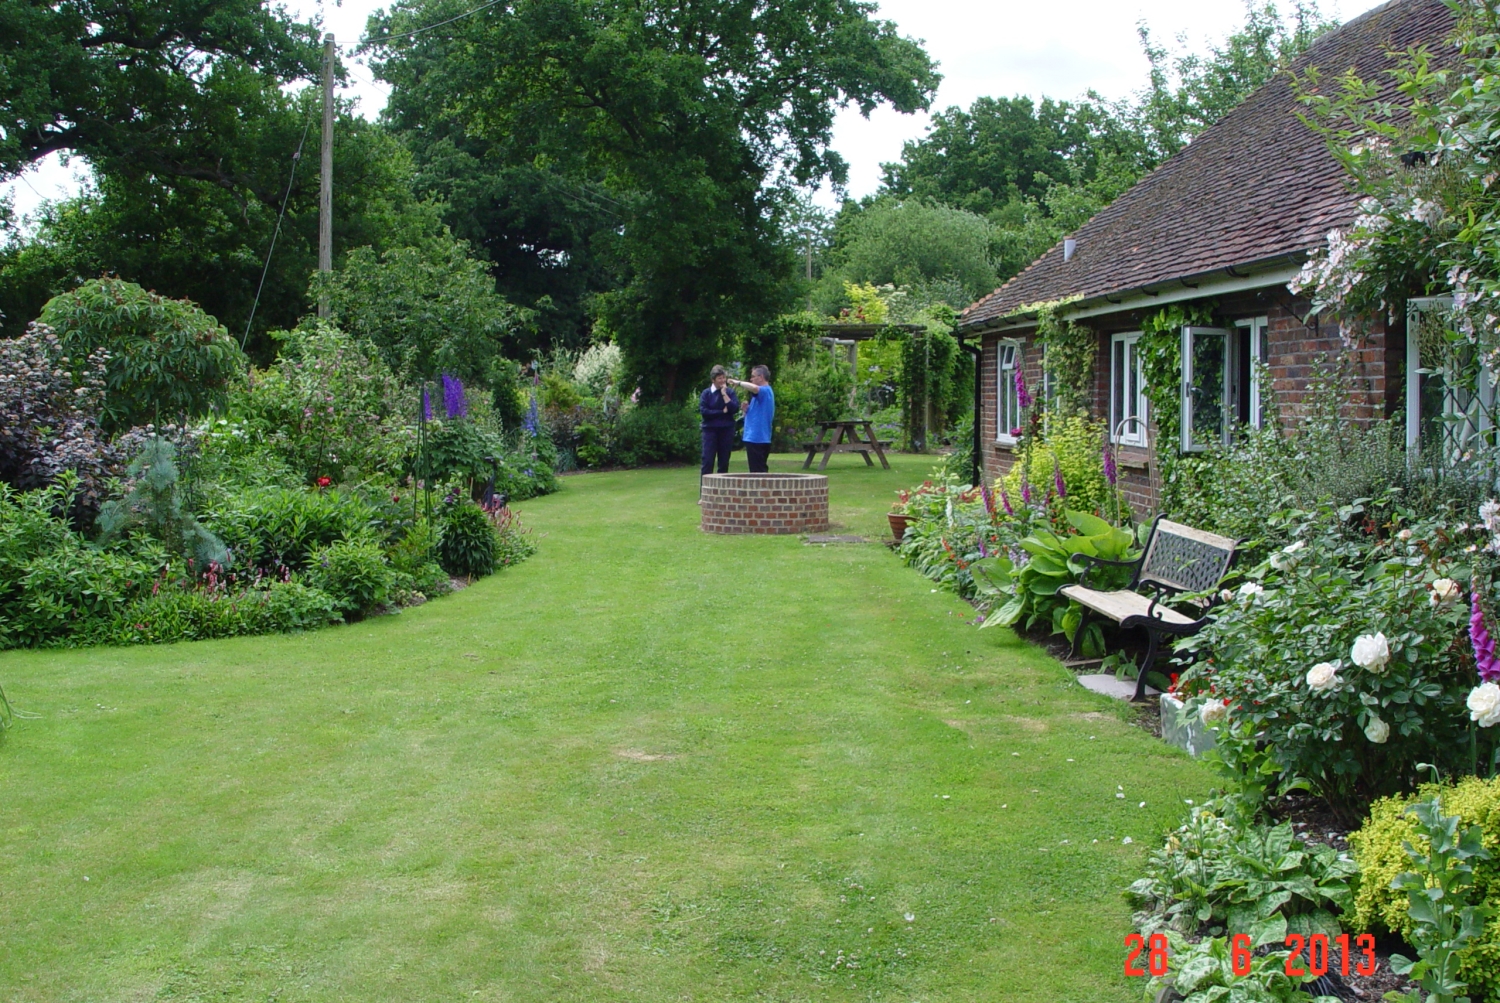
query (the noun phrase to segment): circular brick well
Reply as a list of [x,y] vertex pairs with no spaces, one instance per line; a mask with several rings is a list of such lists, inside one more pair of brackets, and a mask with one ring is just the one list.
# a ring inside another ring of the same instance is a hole
[[704,531],[725,534],[788,534],[825,531],[828,527],[828,481],[825,475],[774,473],[730,473],[703,475],[701,494],[701,526]]

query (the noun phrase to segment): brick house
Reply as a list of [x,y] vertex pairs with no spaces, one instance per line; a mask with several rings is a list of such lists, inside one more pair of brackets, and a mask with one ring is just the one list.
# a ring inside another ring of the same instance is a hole
[[[1155,510],[1161,493],[1155,456],[1165,450],[1193,450],[1231,435],[1236,423],[1261,424],[1261,401],[1273,400],[1283,416],[1295,416],[1315,366],[1329,353],[1345,353],[1337,326],[1310,315],[1310,304],[1289,292],[1287,284],[1333,228],[1348,226],[1358,209],[1347,175],[1328,151],[1325,140],[1302,123],[1289,74],[1281,73],[1034,263],[960,315],[958,337],[980,344],[977,441],[989,479],[1009,470],[1015,441],[1009,433],[1018,413],[1013,375],[1019,366],[1032,388],[1044,386],[1044,360],[1037,336],[1038,306],[1068,300],[1056,315],[1087,327],[1097,340],[1090,414],[1105,421],[1117,448],[1121,487],[1137,512]],[[1312,66],[1330,83],[1350,69],[1383,87],[1382,101],[1398,97],[1388,73],[1395,52],[1426,45],[1441,60],[1448,58],[1454,15],[1441,0],[1392,0],[1320,38],[1291,68],[1300,77]],[[1184,329],[1178,436],[1168,443],[1148,409],[1138,346],[1143,320],[1171,304],[1213,306],[1210,323]],[[1406,317],[1399,309],[1396,316],[1368,325],[1351,360],[1350,403],[1354,416],[1394,416],[1408,410]],[[1411,387],[1413,410],[1420,411],[1420,387]]]

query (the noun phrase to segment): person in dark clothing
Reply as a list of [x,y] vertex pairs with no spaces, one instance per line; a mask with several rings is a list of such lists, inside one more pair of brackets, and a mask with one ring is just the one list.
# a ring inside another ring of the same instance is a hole
[[702,449],[701,475],[713,474],[716,459],[718,473],[727,473],[733,444],[735,418],[740,409],[740,403],[733,390],[728,387],[728,376],[724,367],[715,365],[711,371],[712,385],[701,393],[699,408],[701,419]]

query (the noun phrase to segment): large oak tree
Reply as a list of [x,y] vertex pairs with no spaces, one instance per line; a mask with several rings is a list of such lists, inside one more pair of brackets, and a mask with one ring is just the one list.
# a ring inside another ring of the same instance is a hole
[[[628,365],[648,398],[679,399],[735,334],[762,322],[785,305],[795,253],[784,239],[781,218],[795,186],[846,179],[846,165],[829,147],[835,109],[851,103],[866,113],[885,101],[904,113],[926,108],[939,76],[918,42],[898,36],[894,25],[873,19],[874,5],[850,0],[699,0],[521,0],[497,5],[442,29],[380,43],[381,75],[395,85],[394,109],[409,101],[491,143],[490,154],[511,166],[529,165],[556,178],[572,197],[610,220],[590,245],[609,260],[615,283],[595,297],[595,311],[620,340]],[[418,1],[371,22],[372,36],[410,30],[462,11],[451,3]]]

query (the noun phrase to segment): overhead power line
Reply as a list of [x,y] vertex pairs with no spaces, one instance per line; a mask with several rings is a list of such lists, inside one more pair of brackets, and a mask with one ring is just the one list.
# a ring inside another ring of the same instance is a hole
[[490,1],[456,16],[415,29],[408,31],[394,33],[364,40],[350,46],[351,48],[371,45],[395,39],[410,37],[456,22],[504,2],[504,0],[488,0]]
[[307,114],[303,133],[293,154],[287,189],[284,195],[262,272],[241,344],[241,350],[245,347],[266,279],[272,257],[294,182],[297,166],[300,161],[306,138],[310,129],[312,110],[310,106]]

